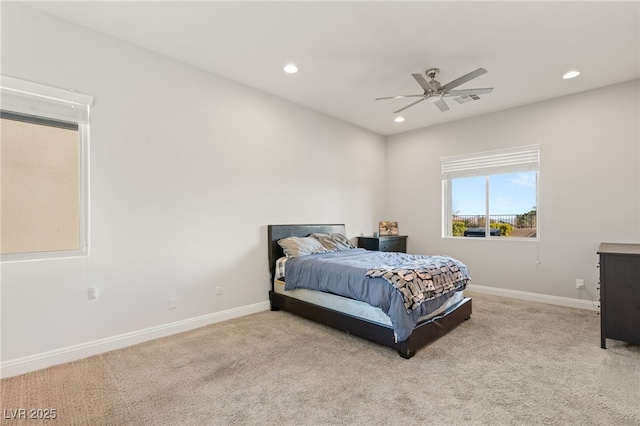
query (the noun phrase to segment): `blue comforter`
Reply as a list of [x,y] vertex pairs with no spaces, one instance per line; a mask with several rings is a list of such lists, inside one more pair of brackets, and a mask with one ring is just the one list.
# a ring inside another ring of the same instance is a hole
[[415,309],[407,311],[403,297],[399,290],[382,277],[371,278],[366,275],[369,270],[393,263],[392,256],[400,263],[404,262],[409,255],[401,253],[393,253],[353,249],[342,251],[316,254],[291,258],[286,261],[285,290],[303,288],[327,292],[365,302],[380,309],[390,317],[397,341],[402,341],[407,339],[416,325],[420,316],[427,315],[438,308],[457,291],[465,287],[467,280],[463,280],[456,284],[452,290],[433,299],[425,301]]

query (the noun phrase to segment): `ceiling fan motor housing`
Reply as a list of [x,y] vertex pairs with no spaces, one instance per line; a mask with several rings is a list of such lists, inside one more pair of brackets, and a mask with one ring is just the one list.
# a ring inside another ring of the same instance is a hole
[[440,71],[440,69],[438,68],[431,68],[427,70],[426,71],[426,75],[431,79],[435,79],[435,77],[437,77]]

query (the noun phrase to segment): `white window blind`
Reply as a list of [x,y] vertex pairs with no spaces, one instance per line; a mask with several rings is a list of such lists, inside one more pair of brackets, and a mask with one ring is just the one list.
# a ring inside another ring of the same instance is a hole
[[89,123],[89,109],[93,102],[93,97],[88,95],[48,86],[3,75],[0,79],[1,105],[2,110],[40,116],[58,120],[85,124]]
[[458,156],[441,158],[442,174],[442,179],[451,179],[487,175],[539,170],[540,156],[540,149],[539,145],[528,146],[510,149],[492,151]]

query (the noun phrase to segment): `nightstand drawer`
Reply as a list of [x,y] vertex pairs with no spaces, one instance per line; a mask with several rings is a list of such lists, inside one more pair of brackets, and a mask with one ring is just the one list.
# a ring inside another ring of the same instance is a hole
[[380,236],[378,237],[358,237],[358,247],[376,251],[391,252],[401,252],[406,253],[407,247],[407,236]]
[[406,252],[406,240],[402,239],[395,239],[393,240],[387,240],[389,241],[381,240],[380,245],[379,251],[396,252]]

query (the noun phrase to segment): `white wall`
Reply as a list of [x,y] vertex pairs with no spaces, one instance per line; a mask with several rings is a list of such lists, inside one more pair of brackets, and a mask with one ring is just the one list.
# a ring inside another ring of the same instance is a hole
[[[267,307],[269,285],[265,225],[272,223],[346,223],[349,237],[373,231],[384,209],[384,184],[385,144],[384,137],[153,53],[18,4],[2,2],[2,74],[85,93],[96,97],[91,114],[90,189],[90,257],[2,264],[1,360],[5,366],[67,352],[94,342],[218,312],[227,312],[247,306]],[[99,287],[100,299],[87,301],[87,287]],[[178,309],[167,309],[168,298],[177,298]],[[221,296],[214,295],[216,286],[224,288]]]
[[[408,244],[409,252],[449,254],[463,260],[470,268],[474,285],[539,294],[560,298],[592,300],[588,294],[575,288],[575,278],[583,278],[589,293],[597,300],[598,258],[596,254],[600,242],[640,242],[640,176],[639,85],[637,80],[570,96],[389,137],[387,149],[388,173],[388,217],[399,221],[401,232],[409,235]],[[541,167],[539,179],[538,221],[540,238],[538,242],[523,241],[441,238],[442,213],[441,198],[440,158],[455,155],[530,144],[541,144]]]

